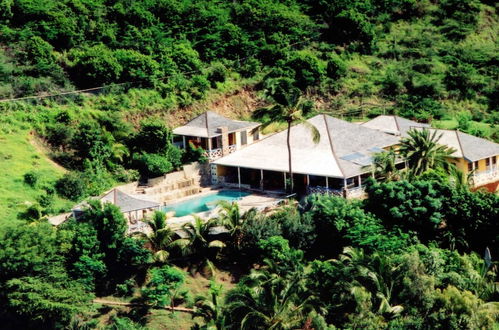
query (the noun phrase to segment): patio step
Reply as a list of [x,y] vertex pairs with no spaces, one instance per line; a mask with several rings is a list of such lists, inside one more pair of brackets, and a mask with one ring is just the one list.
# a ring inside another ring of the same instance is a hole
[[184,188],[174,191],[172,191],[166,194],[162,195],[160,201],[161,203],[165,203],[178,199],[183,198],[200,193],[202,190],[202,188],[198,186],[196,187],[190,187]]

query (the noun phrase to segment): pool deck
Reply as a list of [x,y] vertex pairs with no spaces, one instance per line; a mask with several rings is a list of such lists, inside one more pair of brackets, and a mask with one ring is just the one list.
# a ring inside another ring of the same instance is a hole
[[[240,208],[241,214],[253,208],[262,211],[276,207],[286,197],[282,194],[275,193],[260,193],[251,191],[251,194],[243,197],[235,202],[237,202]],[[194,216],[198,216],[205,220],[215,218],[218,214],[221,208],[217,207],[215,209],[190,215],[179,217],[174,217],[172,212],[167,213],[167,223],[172,230],[179,230],[185,224],[194,221]],[[237,189],[217,188],[205,188],[201,193],[173,200],[166,205],[179,203],[190,199],[204,196],[225,190],[239,191]],[[139,231],[146,233],[150,232],[150,227],[144,224],[146,226],[137,226],[137,228],[128,228],[136,232]]]

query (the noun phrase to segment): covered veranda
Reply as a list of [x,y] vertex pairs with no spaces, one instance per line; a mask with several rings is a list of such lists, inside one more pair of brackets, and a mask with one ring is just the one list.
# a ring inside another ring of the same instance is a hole
[[[289,192],[289,174],[286,172],[231,166],[218,165],[216,170],[218,183],[228,186],[235,187],[242,189],[247,189],[271,192]],[[345,196],[350,191],[361,189],[366,179],[373,174],[367,173],[350,178],[339,178],[299,173],[293,173],[293,191],[299,195],[303,195],[315,193],[328,193]]]

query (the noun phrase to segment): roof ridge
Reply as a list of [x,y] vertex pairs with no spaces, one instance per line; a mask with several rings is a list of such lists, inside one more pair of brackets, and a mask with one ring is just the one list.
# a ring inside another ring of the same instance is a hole
[[396,128],[399,133],[400,135],[401,133],[400,127],[397,119],[397,116],[393,115],[392,115],[394,119],[396,126]]
[[464,150],[462,146],[460,138],[458,133],[460,132],[458,130],[454,130],[459,146],[463,158],[467,158],[464,154]]
[[327,133],[330,146],[332,153],[333,156],[337,163],[339,169],[343,177],[345,178],[345,173],[343,170],[335,151],[332,141],[331,135],[329,130],[329,126],[327,122],[327,117],[324,113],[323,115],[323,119],[326,127],[326,133]]
[[210,137],[209,127],[208,118],[208,114],[209,110],[204,113],[205,115],[205,123],[207,132],[207,136]]

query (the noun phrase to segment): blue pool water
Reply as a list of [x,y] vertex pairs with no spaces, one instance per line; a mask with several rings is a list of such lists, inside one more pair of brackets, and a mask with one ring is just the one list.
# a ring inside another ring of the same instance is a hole
[[207,211],[216,207],[217,202],[221,200],[234,201],[251,194],[247,192],[224,190],[216,193],[193,198],[186,200],[182,202],[173,204],[165,205],[163,208],[163,212],[168,212],[175,211],[175,217],[180,217],[196,213]]

